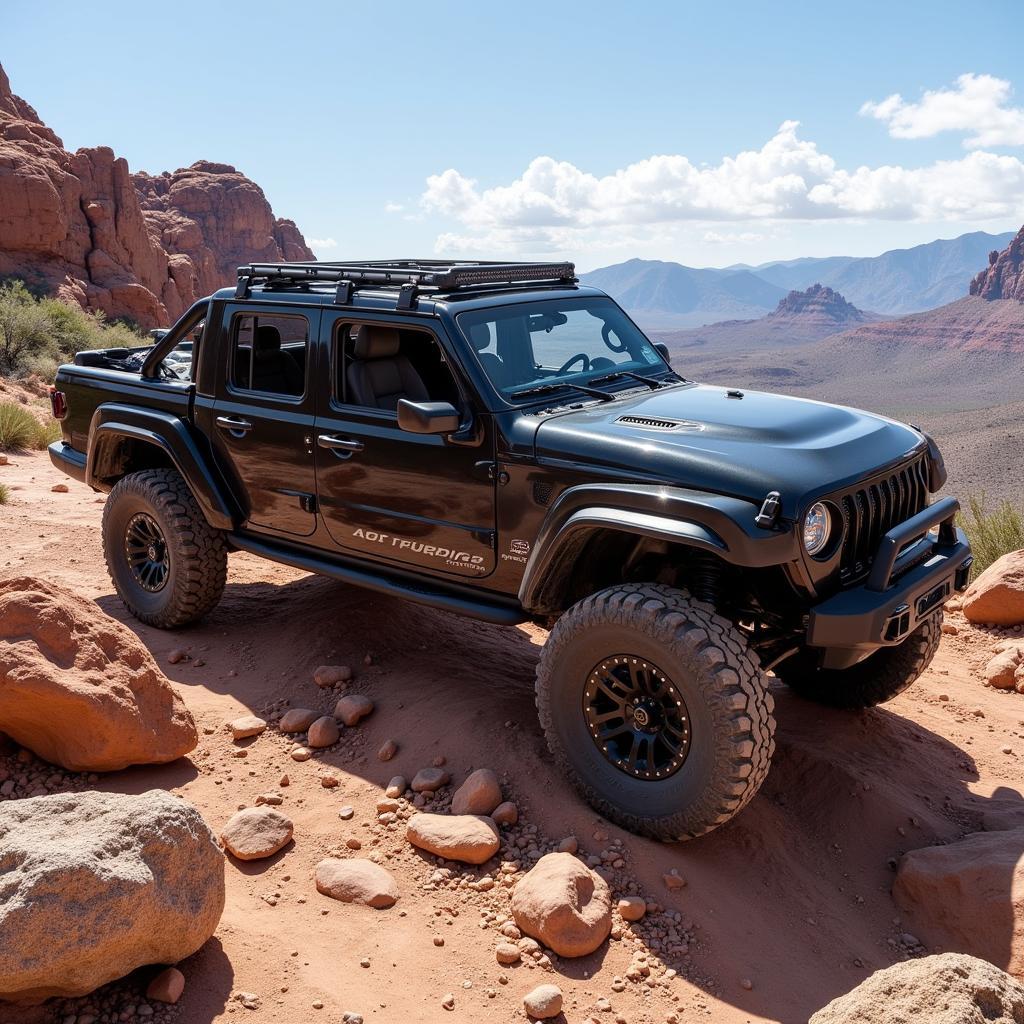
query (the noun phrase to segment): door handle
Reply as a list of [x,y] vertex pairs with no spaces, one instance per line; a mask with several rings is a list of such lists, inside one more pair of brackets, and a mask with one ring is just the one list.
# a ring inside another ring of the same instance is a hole
[[234,436],[239,437],[253,429],[253,424],[243,418],[224,416],[218,416],[215,421],[217,426],[222,429],[230,432]]
[[329,435],[319,435],[317,439],[318,446],[334,451],[343,451],[352,453],[364,450],[364,445],[361,441]]

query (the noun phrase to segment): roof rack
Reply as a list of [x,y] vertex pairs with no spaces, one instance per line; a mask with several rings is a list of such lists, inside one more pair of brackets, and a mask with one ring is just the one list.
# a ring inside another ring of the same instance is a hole
[[303,287],[319,282],[337,284],[335,303],[341,305],[349,304],[356,286],[398,287],[399,291],[397,308],[411,308],[419,291],[426,289],[445,291],[559,282],[572,284],[577,281],[574,263],[487,262],[414,260],[388,260],[380,261],[341,263],[320,261],[272,264],[252,264],[238,268],[236,298],[248,298],[254,283],[270,288]]

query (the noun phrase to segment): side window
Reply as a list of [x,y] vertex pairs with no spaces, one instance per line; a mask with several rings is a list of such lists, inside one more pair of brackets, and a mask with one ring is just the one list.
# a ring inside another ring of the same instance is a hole
[[238,314],[232,320],[232,339],[230,361],[230,381],[235,389],[297,397],[304,394],[308,353],[308,320],[302,315],[260,315]]
[[390,325],[339,323],[335,330],[333,349],[333,399],[340,404],[396,412],[399,399],[415,401],[446,401],[458,407],[461,403],[461,395],[443,351],[434,336],[427,331],[395,327]]

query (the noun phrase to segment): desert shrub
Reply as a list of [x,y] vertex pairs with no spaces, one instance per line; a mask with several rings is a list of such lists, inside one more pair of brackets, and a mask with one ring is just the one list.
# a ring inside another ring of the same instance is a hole
[[84,349],[139,346],[150,341],[125,323],[108,323],[103,313],[88,312],[75,305],[53,297],[38,297],[20,281],[9,280],[0,283],[0,375],[21,377],[33,372],[49,378],[60,362],[69,360],[76,352]]
[[1011,551],[1024,549],[1024,516],[1018,508],[1004,500],[992,510],[988,509],[984,493],[968,498],[968,508],[960,513],[959,524],[966,533],[971,543],[974,559],[972,574],[976,577],[1001,556]]
[[37,420],[35,433],[33,439],[33,446],[40,450],[45,450],[49,444],[61,438],[62,432],[60,425],[55,419],[48,418],[41,422]]
[[9,488],[5,484],[0,484],[0,505],[7,504],[10,494]]
[[36,448],[40,425],[36,417],[26,408],[14,402],[0,402],[0,448],[13,449],[29,449]]

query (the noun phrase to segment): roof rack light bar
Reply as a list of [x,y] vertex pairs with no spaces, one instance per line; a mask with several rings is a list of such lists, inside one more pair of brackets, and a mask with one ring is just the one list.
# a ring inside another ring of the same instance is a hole
[[398,260],[349,263],[309,262],[270,264],[252,264],[238,268],[237,298],[248,297],[250,289],[254,283],[302,285],[317,282],[338,282],[337,299],[345,304],[351,301],[352,289],[359,284],[399,288],[404,302],[413,303],[417,290],[424,288],[443,290],[524,283],[559,282],[576,283],[575,266],[570,262],[536,263],[466,262],[456,263],[437,261]]

